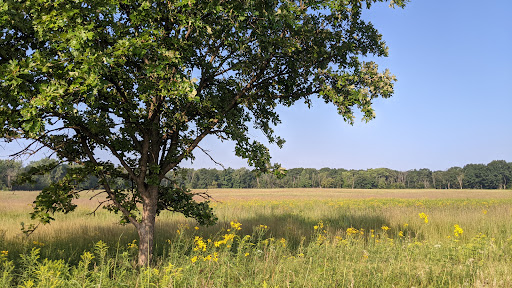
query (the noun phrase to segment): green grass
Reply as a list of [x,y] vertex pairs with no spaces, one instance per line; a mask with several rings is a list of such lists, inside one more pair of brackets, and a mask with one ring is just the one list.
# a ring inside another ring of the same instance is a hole
[[[146,269],[136,269],[136,233],[132,227],[118,225],[116,216],[100,210],[93,216],[88,215],[95,207],[95,200],[79,200],[79,209],[75,213],[58,216],[56,222],[40,228],[28,238],[20,233],[20,222],[29,222],[29,204],[36,195],[32,192],[0,192],[0,220],[2,233],[0,239],[0,256],[0,287],[273,287],[508,287],[512,280],[512,191],[364,190],[309,189],[305,190],[291,189],[287,190],[216,190],[210,191],[219,202],[213,203],[220,220],[216,226],[195,228],[195,223],[172,213],[163,213],[157,221],[156,248],[157,257],[153,267]],[[427,214],[428,224],[419,214]],[[459,225],[463,232],[456,231],[455,225]]]

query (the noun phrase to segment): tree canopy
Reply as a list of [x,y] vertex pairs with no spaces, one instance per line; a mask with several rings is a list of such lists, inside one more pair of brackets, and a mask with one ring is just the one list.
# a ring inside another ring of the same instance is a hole
[[[376,63],[362,60],[362,56],[387,56],[387,48],[381,36],[371,23],[362,19],[362,12],[378,0],[284,1],[255,0],[229,1],[130,1],[55,1],[37,0],[21,1],[6,0],[0,5],[0,134],[7,140],[19,138],[34,140],[25,152],[44,147],[54,152],[58,160],[78,164],[67,170],[64,178],[44,189],[36,201],[34,217],[49,221],[53,212],[74,210],[71,200],[77,196],[77,185],[91,175],[98,177],[110,201],[109,207],[137,228],[140,237],[139,264],[146,264],[151,254],[155,217],[162,210],[178,211],[206,225],[215,221],[207,202],[196,202],[191,193],[174,185],[161,185],[168,172],[177,169],[182,161],[193,158],[193,151],[208,134],[236,143],[235,154],[246,159],[250,165],[263,172],[272,170],[268,148],[248,136],[248,130],[251,125],[263,132],[269,142],[281,146],[284,142],[272,128],[281,122],[275,109],[278,105],[289,106],[300,100],[310,104],[311,97],[318,97],[336,106],[340,115],[349,123],[354,122],[354,109],[362,110],[364,120],[373,119],[372,100],[378,97],[386,98],[392,96],[395,77],[387,70],[380,72]],[[112,187],[112,180],[121,178],[132,183],[132,189],[123,190]],[[100,151],[107,151],[115,160],[100,157]],[[391,1],[391,5],[404,6],[404,1]],[[36,173],[52,167],[42,164]]]

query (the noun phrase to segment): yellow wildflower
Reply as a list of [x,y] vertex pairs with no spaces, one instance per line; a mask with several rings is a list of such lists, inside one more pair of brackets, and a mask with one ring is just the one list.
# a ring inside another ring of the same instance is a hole
[[317,225],[314,226],[314,229],[317,230],[319,229],[323,229],[324,225],[322,221],[319,221]]
[[242,224],[237,221],[231,221],[230,226],[231,224],[231,227],[235,230],[241,230],[241,228]]
[[419,217],[422,219],[424,219],[424,222],[427,223],[428,223],[428,215],[427,215],[424,213],[419,213]]
[[137,241],[138,240],[134,240],[130,243],[127,244],[129,245],[127,245],[129,249],[134,249],[138,248],[137,243],[136,245]]
[[348,235],[355,234],[356,234],[360,232],[356,229],[352,227],[351,227],[347,229],[346,232]]
[[280,240],[280,244],[281,243],[283,247],[286,247],[286,239],[285,238],[281,238]]
[[455,237],[459,237],[464,231],[463,230],[460,226],[456,224],[455,226],[454,224],[454,235]]
[[204,241],[202,237],[196,236],[194,240],[194,242],[196,245],[196,247],[194,247],[194,251],[203,250],[201,251],[206,251],[207,245]]
[[387,226],[385,225],[380,228],[385,231],[389,230],[391,229]]
[[246,257],[250,255],[247,251],[244,255]]
[[199,257],[195,256],[191,258],[191,262],[194,263],[199,259],[197,258]]

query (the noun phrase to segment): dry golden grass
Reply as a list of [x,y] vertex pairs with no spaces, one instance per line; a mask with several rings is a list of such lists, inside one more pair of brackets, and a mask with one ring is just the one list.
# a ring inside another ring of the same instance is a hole
[[[342,189],[320,188],[283,188],[280,189],[197,189],[192,192],[206,192],[212,196],[213,201],[246,200],[330,200],[355,199],[464,199],[512,199],[512,190],[468,190],[452,189],[448,190],[428,189]],[[39,192],[37,191],[0,191],[0,212],[25,210],[30,207]],[[97,193],[94,190],[87,192],[82,192],[81,197],[73,202],[81,208],[94,209],[103,198],[102,196],[91,199],[89,199]]]
[[[219,201],[234,200],[327,200],[350,199],[381,199],[385,198],[406,199],[505,199],[512,198],[512,190],[468,190],[452,189],[448,190],[426,189],[400,189],[396,190],[390,189],[356,189],[304,188],[286,188],[284,189],[212,189],[206,190],[215,200]],[[193,190],[197,192],[205,190]]]

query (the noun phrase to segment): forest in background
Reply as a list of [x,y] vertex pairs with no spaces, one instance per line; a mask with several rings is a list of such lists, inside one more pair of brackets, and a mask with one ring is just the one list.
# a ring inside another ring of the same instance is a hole
[[[193,189],[236,188],[340,188],[363,189],[504,189],[512,189],[512,162],[507,162],[503,160],[496,160],[486,164],[468,164],[463,167],[452,167],[443,171],[432,171],[426,168],[403,171],[381,168],[362,170],[353,170],[329,168],[316,169],[312,168],[296,168],[288,169],[284,177],[279,178],[273,174],[259,174],[246,168],[208,169],[204,168],[198,169],[184,168],[176,172],[170,172],[164,185],[178,185]],[[45,158],[38,161],[32,162],[25,166],[20,161],[10,160],[0,160],[0,190],[40,190],[52,183],[58,181],[63,178],[69,166],[65,164],[60,164],[52,159]],[[33,183],[23,184],[18,184],[16,180],[18,176],[39,165],[46,165],[55,163],[55,167],[50,173],[43,175],[33,175]],[[83,189],[92,189],[99,188],[101,184],[96,176],[91,176],[87,181],[76,184]],[[122,179],[115,179],[116,187],[127,187],[132,184]]]

